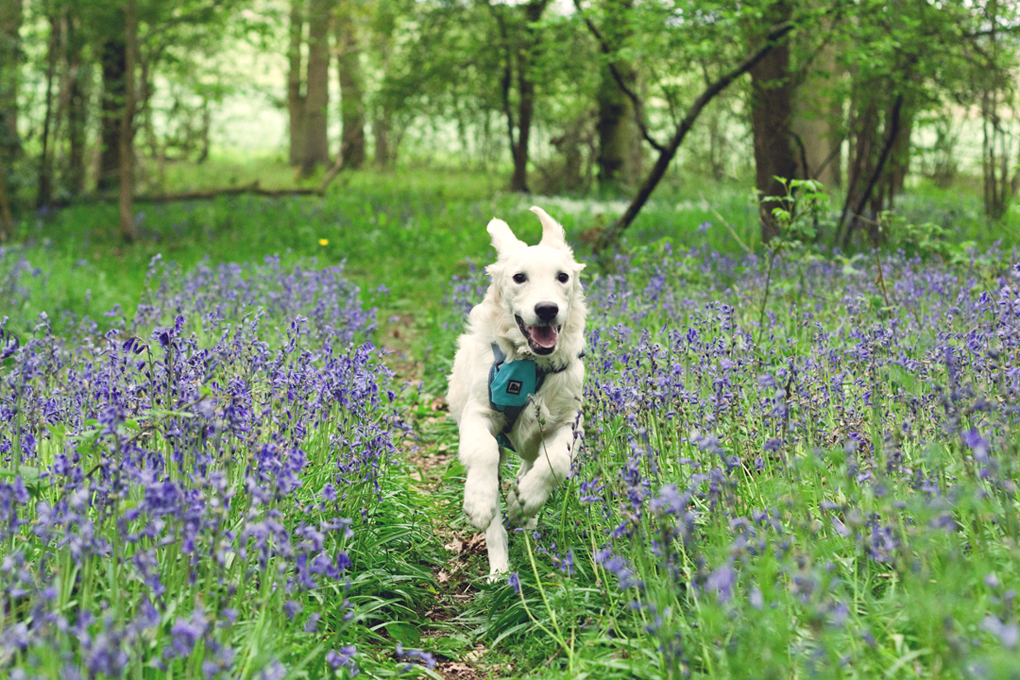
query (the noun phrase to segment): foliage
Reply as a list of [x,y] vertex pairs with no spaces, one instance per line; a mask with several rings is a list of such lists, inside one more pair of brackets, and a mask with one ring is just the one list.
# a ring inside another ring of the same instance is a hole
[[[519,593],[493,607],[512,606],[547,634],[544,654],[556,671],[535,674],[570,677],[789,677],[810,673],[836,677],[1008,677],[1015,673],[1018,503],[1014,372],[1018,279],[1007,257],[994,250],[964,265],[939,264],[887,254],[880,258],[895,309],[881,318],[882,293],[868,262],[817,261],[805,270],[781,265],[778,275],[788,286],[758,328],[757,304],[767,276],[761,259],[728,257],[703,249],[665,250],[592,283],[584,448],[567,485],[553,497],[533,539],[518,535],[510,557],[519,567],[507,586]],[[488,634],[523,640],[502,612]]]
[[[102,335],[89,318],[66,324],[62,336],[53,335],[46,313],[30,333],[16,332],[4,318],[0,446],[5,462],[0,483],[3,519],[0,577],[4,614],[0,630],[0,664],[51,677],[139,674],[148,669],[190,675],[251,677],[283,662],[293,671],[324,673],[327,667],[357,673],[356,643],[365,637],[364,624],[416,606],[417,597],[403,586],[429,578],[416,564],[401,566],[409,544],[430,540],[393,514],[406,505],[396,448],[404,428],[395,408],[389,373],[365,338],[376,323],[339,267],[286,269],[274,257],[255,267],[201,265],[186,273],[155,258],[148,269],[144,301],[130,317],[117,307],[107,313],[114,327]],[[7,285],[17,290],[19,273],[31,268],[19,264]]]

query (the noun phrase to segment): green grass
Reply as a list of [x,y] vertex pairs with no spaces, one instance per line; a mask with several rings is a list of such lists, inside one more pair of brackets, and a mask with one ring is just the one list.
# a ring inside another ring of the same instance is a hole
[[[708,266],[689,247],[741,256],[744,245],[762,253],[750,190],[738,182],[697,186],[691,181],[664,186],[628,234],[628,254],[615,273],[588,269],[589,280],[634,292],[629,308],[603,297],[594,307],[590,327],[629,326],[633,332],[597,349],[589,360],[589,382],[629,379],[641,388],[622,407],[597,393],[587,403],[591,452],[544,509],[538,537],[513,533],[511,559],[522,583],[519,595],[505,583],[485,584],[485,553],[445,549],[444,540],[472,534],[459,508],[464,472],[455,459],[456,430],[438,404],[463,314],[451,298],[451,276],[477,282],[491,252],[484,226],[493,215],[504,218],[525,241],[536,242],[541,229],[527,207],[537,202],[563,223],[572,242],[615,215],[612,202],[524,197],[494,191],[491,177],[437,168],[384,174],[368,170],[341,176],[324,198],[231,197],[199,202],[138,205],[140,239],[130,246],[119,242],[114,204],[85,204],[21,221],[14,250],[46,274],[29,278],[25,294],[0,291],[10,327],[24,334],[45,311],[59,329],[71,316],[97,319],[116,304],[131,310],[142,299],[149,260],[157,253],[189,270],[200,262],[256,262],[278,253],[284,264],[345,262],[345,273],[361,286],[363,300],[381,310],[377,340],[416,360],[399,378],[423,383],[401,390],[398,404],[414,427],[408,459],[392,463],[383,502],[376,504],[350,552],[361,559],[348,598],[357,605],[362,671],[371,678],[397,674],[392,645],[427,649],[443,663],[472,663],[495,676],[549,678],[810,677],[1018,677],[1012,655],[981,625],[989,611],[1016,624],[1007,592],[1019,584],[1014,426],[967,403],[964,423],[1000,433],[995,455],[1007,484],[993,489],[956,432],[941,434],[935,421],[920,423],[924,438],[898,446],[899,464],[942,480],[959,530],[951,534],[926,528],[940,514],[907,479],[888,472],[885,493],[856,478],[861,461],[843,450],[849,429],[881,448],[891,421],[913,418],[908,396],[927,397],[950,382],[930,351],[940,346],[939,330],[966,335],[946,307],[913,308],[910,294],[893,292],[893,305],[882,299],[871,259],[846,260],[846,289],[814,278],[812,258],[783,260],[766,300],[760,269]],[[812,353],[818,327],[840,339],[832,348],[842,356],[895,315],[912,329],[896,341],[904,357],[930,367],[923,376],[876,349],[881,362],[853,377],[871,388],[869,405],[848,378],[849,412],[791,400],[791,417],[818,426],[770,456],[760,455],[778,435],[775,416],[762,414],[762,402],[782,399],[757,381]],[[1006,260],[967,261],[959,242],[1020,244],[1015,212],[1001,225],[986,224],[973,193],[941,190],[922,182],[898,202],[906,221],[945,228],[931,267],[951,278],[970,272],[961,300],[995,289]],[[712,422],[728,454],[738,456],[741,465],[723,470],[721,494],[714,497],[692,475],[720,466],[717,454],[688,442],[692,429],[703,427],[704,413],[668,407],[651,396],[666,365],[690,381],[699,404],[710,403],[723,356],[742,367],[728,410]],[[263,186],[287,186],[294,177],[281,163],[267,159],[244,165],[223,161],[167,168],[168,187],[177,190],[263,181]],[[319,643],[281,619],[250,640],[246,661],[314,653]],[[670,535],[678,520],[652,508],[652,500],[669,484],[698,487],[691,541]],[[888,562],[868,560],[861,517],[887,517],[905,547]],[[665,355],[671,333],[695,328],[720,347],[720,355]],[[596,555],[621,524],[628,530],[610,543],[644,585],[625,586]],[[727,522],[769,508],[782,531],[762,519],[753,548],[734,546],[738,531]],[[707,583],[727,563],[735,569],[732,597],[720,599]],[[640,504],[627,506],[629,464],[647,481]],[[735,329],[724,326],[703,305],[722,301],[733,307]],[[983,374],[974,384],[1001,401],[1014,396]],[[754,342],[763,313],[772,317],[763,343]],[[894,234],[894,245],[914,252],[918,243]],[[598,503],[581,484],[604,483]],[[573,576],[561,569],[568,549],[574,552]],[[958,257],[971,269],[940,263]],[[902,274],[888,270],[890,288]],[[290,631],[280,640],[265,631]]]

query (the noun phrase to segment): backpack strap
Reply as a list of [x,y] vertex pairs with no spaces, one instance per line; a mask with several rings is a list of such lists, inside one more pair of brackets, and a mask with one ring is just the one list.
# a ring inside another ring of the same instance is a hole
[[[491,346],[493,354],[493,360],[488,377],[488,389],[490,408],[505,415],[505,423],[503,429],[497,435],[497,440],[500,446],[515,451],[514,447],[507,436],[513,427],[524,408],[530,403],[530,399],[518,405],[512,404],[497,404],[493,397],[493,386],[500,371],[506,362],[506,356],[497,342],[492,342]],[[534,391],[530,394],[537,394],[541,388],[547,375],[563,372],[570,364],[566,364],[556,370],[541,370],[531,360],[521,360],[534,366],[535,376],[535,384]],[[585,355],[583,351],[578,355],[579,359]]]

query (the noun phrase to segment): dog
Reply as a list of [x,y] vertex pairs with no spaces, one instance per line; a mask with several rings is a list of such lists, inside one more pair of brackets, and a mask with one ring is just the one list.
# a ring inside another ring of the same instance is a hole
[[536,515],[556,485],[568,476],[583,423],[581,409],[583,387],[586,307],[579,275],[584,266],[575,260],[562,226],[539,207],[531,208],[543,224],[541,243],[532,247],[517,239],[505,221],[494,218],[486,226],[498,259],[485,269],[491,280],[483,301],[470,311],[466,332],[460,336],[447,392],[450,411],[459,428],[459,459],[467,471],[463,507],[472,526],[486,531],[490,581],[509,570],[507,533],[501,515],[499,469],[507,449],[515,450],[521,460],[515,483],[506,500],[508,519],[532,530],[537,524]]

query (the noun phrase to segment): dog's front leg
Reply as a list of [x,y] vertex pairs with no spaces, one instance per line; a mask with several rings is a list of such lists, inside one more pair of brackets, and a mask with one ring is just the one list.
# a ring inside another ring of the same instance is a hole
[[540,444],[537,456],[529,468],[522,466],[522,473],[507,499],[507,509],[512,521],[529,520],[534,517],[557,484],[565,479],[570,470],[572,458],[571,448],[574,442],[574,435],[571,427],[561,427],[551,436],[544,438]]
[[480,530],[486,530],[499,513],[499,483],[498,478],[500,459],[499,446],[490,429],[492,424],[487,416],[479,412],[465,412],[460,423],[459,459],[467,471],[463,508],[473,526]]
[[489,565],[489,582],[495,582],[500,575],[509,571],[508,538],[501,516],[498,511],[492,519],[486,532],[486,542]]

